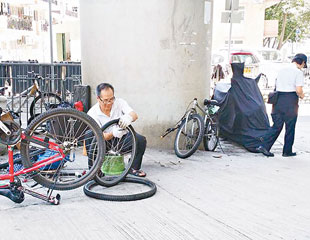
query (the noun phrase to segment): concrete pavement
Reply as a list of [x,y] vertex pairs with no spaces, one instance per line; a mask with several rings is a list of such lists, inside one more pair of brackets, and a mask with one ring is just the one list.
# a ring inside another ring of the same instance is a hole
[[[60,206],[52,206],[28,196],[22,204],[18,205],[3,197],[0,198],[0,232],[1,240],[12,239],[98,239],[217,239],[221,240],[264,239],[274,240],[278,239],[297,240],[310,239],[310,157],[309,141],[310,137],[310,114],[308,105],[304,105],[301,109],[297,125],[295,148],[298,152],[298,157],[283,158],[281,154],[283,141],[283,133],[279,138],[272,150],[275,154],[275,158],[268,158],[260,154],[249,153],[239,146],[226,142],[221,142],[224,154],[219,147],[216,152],[197,151],[194,155],[187,159],[178,159],[172,150],[147,149],[144,160],[143,169],[148,173],[148,178],[157,184],[158,190],[155,196],[145,200],[130,202],[111,202],[92,199],[85,196],[81,188],[66,192],[60,192],[62,199]],[[114,191],[123,192],[146,190],[142,186],[119,184]]]

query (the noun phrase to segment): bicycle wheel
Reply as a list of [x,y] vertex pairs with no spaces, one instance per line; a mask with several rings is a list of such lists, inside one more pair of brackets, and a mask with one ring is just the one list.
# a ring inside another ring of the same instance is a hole
[[35,98],[32,102],[30,106],[30,116],[34,118],[36,114],[40,114],[47,111],[47,104],[49,103],[53,104],[57,104],[61,103],[61,99],[57,94],[48,92],[49,93],[45,93],[41,94]]
[[[91,179],[92,179],[102,164],[104,152],[105,144],[103,140],[101,129],[93,119],[85,113],[72,109],[57,108],[59,109],[49,110],[33,120],[24,133],[25,137],[21,140],[21,149],[22,161],[25,168],[33,167],[39,163],[36,162],[51,158],[55,158],[58,154],[59,161],[52,163],[46,163],[31,174],[34,180],[45,187],[60,190],[68,190],[76,188],[84,184]],[[85,154],[85,148],[93,150]],[[62,151],[64,155],[60,155]]]
[[205,131],[204,135],[203,140],[204,147],[206,151],[214,151],[216,148],[218,144],[219,139],[218,135],[218,131],[216,122],[212,123],[211,122],[210,120],[207,120],[205,127]]
[[[130,126],[125,129],[121,138],[113,137],[111,140],[105,141],[106,145],[105,154],[102,166],[95,176],[95,181],[99,184],[106,187],[110,187],[115,185],[124,179],[128,173],[132,166],[134,160],[136,156],[137,148],[137,143],[136,134],[132,126]],[[101,128],[102,132],[111,132],[112,127],[117,127],[119,119],[111,121],[107,123]]]
[[191,114],[186,121],[186,119],[184,119],[179,128],[177,132],[174,144],[174,147],[176,155],[181,158],[186,158],[190,156],[196,151],[200,144],[202,140],[204,128],[203,121],[202,117],[198,114]]

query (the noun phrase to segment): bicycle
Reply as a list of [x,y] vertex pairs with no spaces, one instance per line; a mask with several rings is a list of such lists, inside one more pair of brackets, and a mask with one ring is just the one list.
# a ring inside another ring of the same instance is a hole
[[[7,99],[7,109],[15,113],[19,114],[23,111],[21,109],[26,105],[28,106],[29,98],[34,98],[30,105],[29,110],[31,120],[35,117],[37,113],[43,113],[45,103],[50,103],[59,104],[62,98],[55,93],[47,91],[48,89],[48,81],[38,74],[37,74],[32,71],[27,73],[33,76],[32,80],[33,84],[25,90],[18,94]],[[42,91],[40,86],[44,85],[45,89]],[[20,79],[25,78],[25,76],[18,76]],[[2,87],[3,90],[7,89],[7,87]],[[17,110],[15,104],[18,103]]]
[[49,91],[51,88],[52,83],[50,83],[45,79],[41,76],[35,73],[35,77],[41,79],[43,83],[44,82],[45,82],[44,86],[48,86],[47,87],[46,91],[41,92],[40,91],[38,96],[34,98],[30,106],[30,119],[28,119],[28,124],[37,116],[46,111],[60,104],[72,105],[73,99],[73,93],[71,89],[71,93],[67,88],[73,88],[74,85],[78,85],[82,84],[80,75],[71,75],[71,77],[67,77],[66,79],[56,79],[57,83],[60,88],[59,92],[56,94],[52,92]]
[[[204,149],[208,151],[213,151],[216,149],[219,139],[218,135],[217,120],[217,107],[218,103],[216,100],[212,100],[204,99],[204,109],[198,103],[197,98],[194,98],[190,103],[187,108],[185,113],[180,120],[176,123],[174,127],[168,128],[165,132],[161,137],[162,139],[169,134],[177,129],[177,133],[175,138],[174,145],[175,154],[181,158],[186,158],[192,155],[198,148],[202,140],[203,140]],[[204,118],[197,113],[197,107],[203,114]],[[190,107],[191,103],[193,105]]]
[[[85,113],[73,109],[63,108],[57,108],[45,112],[33,120],[29,126],[24,130],[15,122],[9,112],[1,116],[0,127],[0,142],[4,144],[8,145],[8,173],[3,167],[0,176],[0,194],[7,197],[17,203],[21,203],[24,199],[25,193],[53,204],[59,204],[60,198],[59,193],[55,197],[51,196],[53,190],[70,190],[80,187],[93,178],[103,161],[105,145],[100,128],[96,122],[89,116]],[[24,187],[21,185],[20,175],[24,176],[25,180],[32,179],[37,183],[48,189],[47,194],[44,195]],[[13,147],[20,141],[21,145],[20,153],[22,158],[14,160],[13,155]],[[84,146],[92,150],[87,155],[83,155]],[[18,160],[23,163],[23,168],[14,170],[18,165]]]

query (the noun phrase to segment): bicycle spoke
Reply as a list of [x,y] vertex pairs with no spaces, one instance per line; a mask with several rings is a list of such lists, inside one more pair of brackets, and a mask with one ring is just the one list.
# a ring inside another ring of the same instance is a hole
[[[56,140],[60,142],[63,142],[61,140],[56,137],[56,131],[53,123],[51,122],[54,120],[50,120],[50,127],[54,128],[53,129],[53,133],[50,134],[54,137],[55,141]],[[59,135],[58,135],[58,136],[62,137]]]

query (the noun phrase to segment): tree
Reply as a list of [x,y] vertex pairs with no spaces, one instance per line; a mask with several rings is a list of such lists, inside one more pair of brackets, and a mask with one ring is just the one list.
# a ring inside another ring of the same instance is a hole
[[[285,43],[289,40],[296,41],[296,40],[305,38],[309,34],[310,14],[310,7],[308,1],[302,0],[282,0],[277,4],[272,6],[266,9],[265,14],[265,20],[279,20],[279,33],[277,38],[274,42],[272,47],[280,50]],[[270,39],[264,39],[264,46],[270,43]],[[297,28],[299,33],[297,35],[296,33]]]

